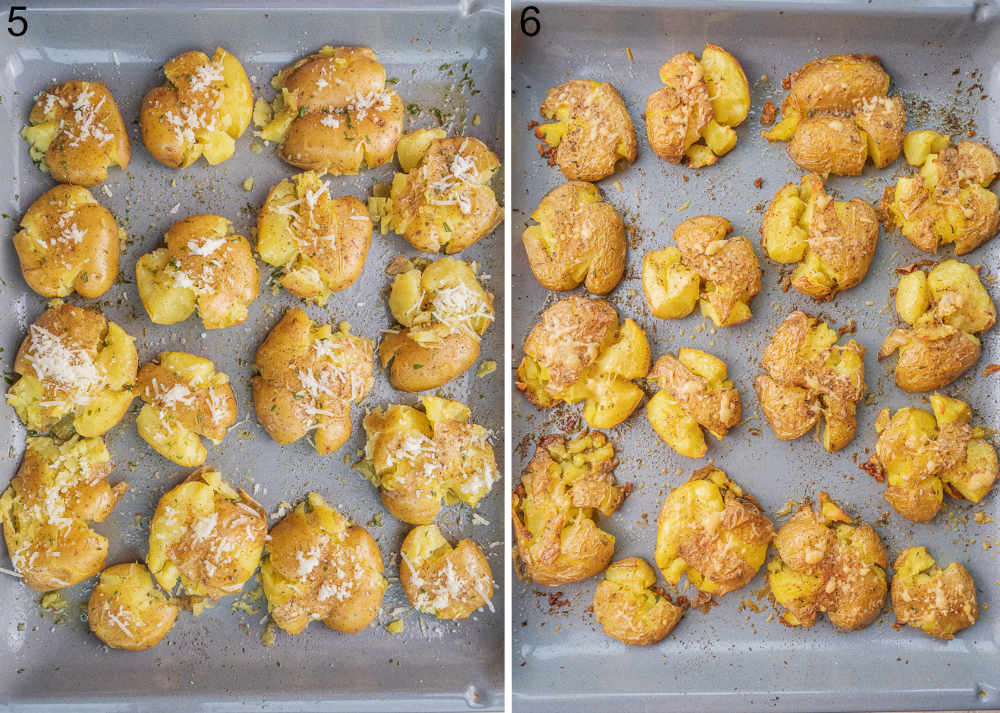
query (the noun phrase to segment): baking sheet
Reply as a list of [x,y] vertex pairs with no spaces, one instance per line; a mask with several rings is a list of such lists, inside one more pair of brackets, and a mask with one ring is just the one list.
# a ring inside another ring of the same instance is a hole
[[[878,364],[875,352],[896,321],[888,299],[895,268],[927,257],[898,234],[882,234],[871,270],[862,285],[821,306],[793,290],[784,294],[778,286],[779,268],[761,250],[758,231],[766,205],[780,186],[804,173],[786,157],[784,144],[769,145],[760,136],[759,111],[767,98],[780,105],[782,77],[811,59],[840,52],[877,52],[908,107],[908,129],[931,128],[962,135],[971,129],[1000,147],[1000,25],[994,4],[948,3],[755,3],[572,3],[536,1],[542,30],[530,39],[520,32],[521,2],[512,7],[512,310],[514,365],[520,361],[522,340],[544,308],[560,297],[541,288],[530,273],[519,237],[539,199],[565,179],[539,157],[528,121],[542,121],[537,110],[548,88],[574,77],[610,81],[620,90],[640,137],[637,163],[598,184],[635,230],[626,277],[610,297],[622,316],[631,316],[648,331],[654,358],[683,346],[699,347],[723,358],[742,396],[746,421],[720,442],[710,438],[708,457],[759,499],[778,527],[788,519],[774,516],[789,500],[800,501],[823,489],[878,530],[892,558],[907,545],[926,544],[939,563],[962,560],[976,579],[982,614],[977,624],[946,643],[909,628],[896,632],[888,608],[876,623],[859,633],[839,633],[822,617],[810,631],[783,627],[766,598],[755,595],[767,585],[762,572],[744,589],[726,596],[710,612],[689,611],[669,638],[652,647],[628,647],[604,635],[588,610],[597,579],[551,589],[520,581],[513,584],[513,686],[515,711],[604,711],[629,706],[690,711],[771,710],[868,710],[1000,707],[1000,533],[996,524],[975,524],[972,513],[982,511],[1000,523],[998,488],[976,507],[949,499],[932,525],[911,524],[892,511],[883,498],[884,487],[859,469],[875,442],[873,423],[880,408],[927,404],[922,395],[907,395],[894,385],[889,364]],[[826,454],[810,435],[787,444],[778,441],[760,415],[752,385],[762,349],[780,321],[795,307],[824,317],[836,328],[857,320],[857,340],[868,348],[865,371],[871,400],[860,406],[858,437],[838,454]],[[652,318],[642,296],[638,272],[644,252],[673,244],[671,232],[684,219],[707,213],[725,216],[754,243],[764,274],[764,290],[752,301],[753,319],[744,325],[717,330],[697,314],[671,322]],[[741,61],[752,86],[752,113],[738,130],[739,144],[715,166],[693,171],[662,162],[649,148],[642,116],[647,96],[660,87],[657,67],[676,53],[690,49],[699,55],[707,40],[724,46]],[[620,511],[600,524],[617,537],[615,560],[635,554],[652,562],[656,520],[665,495],[707,461],[679,457],[655,436],[642,408],[609,434],[619,452],[618,481],[637,485]],[[984,424],[1000,427],[999,377],[980,378],[986,364],[1000,361],[1000,328],[984,337],[984,354],[974,370],[945,390],[967,400]],[[517,394],[513,397],[513,473],[526,466],[538,434],[560,432],[580,406],[540,412]],[[839,197],[878,200],[883,186],[909,170],[902,158],[888,169],[828,181]],[[981,265],[994,300],[999,300],[1000,238],[964,258]]]
[[[270,79],[279,68],[325,44],[367,44],[375,49],[405,102],[424,109],[407,121],[410,128],[438,124],[427,108],[441,108],[449,130],[479,137],[503,155],[503,16],[501,3],[428,3],[403,9],[388,0],[374,0],[351,7],[229,3],[206,10],[189,5],[44,6],[30,2],[28,34],[18,40],[0,32],[0,157],[5,175],[1,198],[5,238],[2,242],[0,342],[4,372],[9,372],[24,330],[45,306],[23,283],[10,239],[24,210],[53,182],[34,167],[18,134],[36,94],[54,82],[77,78],[99,79],[108,85],[126,120],[134,153],[127,173],[113,168],[106,193],[93,188],[94,195],[119,218],[130,236],[120,265],[124,279],[98,301],[105,314],[135,336],[142,364],[163,349],[187,350],[207,357],[231,377],[239,405],[238,420],[219,447],[209,446],[209,460],[232,484],[254,489],[269,513],[314,489],[361,525],[382,514],[382,526],[368,526],[385,556],[389,578],[398,576],[394,554],[408,529],[385,511],[374,488],[343,461],[346,453],[353,463],[364,443],[363,411],[390,403],[415,403],[415,396],[393,391],[380,371],[371,395],[353,411],[354,435],[340,452],[321,458],[306,440],[279,448],[255,421],[249,389],[250,368],[256,348],[287,307],[301,302],[284,291],[272,296],[267,277],[273,269],[261,263],[261,292],[244,324],[206,334],[196,317],[170,327],[150,323],[134,286],[135,263],[141,255],[160,245],[165,231],[179,218],[204,211],[223,214],[247,237],[269,187],[297,170],[279,160],[272,146],[251,154],[251,131],[238,140],[235,158],[214,168],[201,161],[181,173],[161,166],[143,148],[136,119],[143,94],[164,81],[160,68],[167,59],[189,49],[211,50],[220,43],[242,61],[256,93],[271,98]],[[485,609],[462,623],[444,623],[406,609],[404,633],[393,637],[376,623],[359,635],[343,636],[316,623],[297,638],[280,633],[272,649],[259,644],[265,612],[231,612],[231,596],[197,619],[185,612],[160,646],[140,654],[109,650],[90,634],[79,616],[93,582],[69,590],[70,609],[61,624],[40,613],[37,595],[9,576],[0,574],[0,709],[121,711],[198,710],[445,710],[503,706],[503,486],[499,482],[477,510],[490,525],[474,524],[467,506],[446,508],[438,520],[450,541],[470,536],[487,551],[497,585],[493,613]],[[95,528],[111,539],[108,564],[145,557],[148,521],[159,496],[189,472],[159,456],[135,434],[137,402],[107,439],[116,467],[111,480],[127,479],[132,487],[110,518]],[[323,307],[303,306],[314,320],[349,320],[355,332],[375,339],[392,321],[381,295],[391,283],[383,270],[394,255],[417,255],[400,237],[375,235],[362,278]],[[478,380],[474,368],[442,391],[471,405],[474,420],[497,432],[496,455],[502,472],[503,372]],[[480,262],[496,297],[497,321],[485,334],[481,360],[503,360],[503,228],[460,255]],[[20,463],[25,433],[11,408],[0,407],[0,481],[6,483]],[[329,177],[331,194],[365,197],[373,183],[392,179],[391,164],[355,177]],[[407,602],[396,578],[387,590],[381,624]],[[255,187],[248,194],[240,184],[252,175]],[[0,549],[0,567],[11,567],[6,552]]]

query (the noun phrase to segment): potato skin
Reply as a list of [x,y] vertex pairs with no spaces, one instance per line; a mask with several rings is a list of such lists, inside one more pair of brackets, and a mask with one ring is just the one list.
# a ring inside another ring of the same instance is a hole
[[789,92],[782,105],[783,109],[790,108],[804,116],[815,110],[825,110],[840,111],[852,109],[856,100],[877,96],[885,96],[889,90],[890,78],[881,65],[878,56],[871,54],[845,54],[826,57],[810,61],[788,76]]
[[89,598],[87,610],[90,629],[103,642],[113,648],[135,651],[147,650],[158,644],[174,625],[179,609],[177,603],[155,588],[151,577],[144,564],[135,562],[110,566],[103,571]]
[[656,578],[652,567],[640,558],[630,557],[609,565],[605,573],[605,578],[596,587],[593,599],[594,616],[606,634],[626,644],[635,645],[649,645],[659,642],[671,632],[682,616],[684,610],[674,604],[655,586]]
[[493,611],[492,599],[494,592],[491,568],[479,545],[468,539],[461,540],[454,548],[445,540],[436,524],[416,526],[408,533],[401,546],[400,583],[409,601],[418,611],[433,615],[442,620],[463,620],[479,609],[487,605]]
[[897,558],[894,564],[896,572],[891,585],[891,598],[896,620],[896,629],[906,624],[921,629],[926,634],[945,640],[951,640],[961,630],[975,624],[978,618],[978,603],[975,584],[971,575],[961,563],[953,562],[942,570],[922,546],[906,548]]
[[830,174],[852,176],[860,175],[867,159],[867,144],[854,122],[839,116],[814,115],[802,120],[786,149],[789,157],[803,169],[825,176]]
[[396,388],[411,393],[418,393],[438,388],[458,377],[470,368],[480,356],[481,345],[479,340],[465,334],[450,334],[434,347],[424,347],[406,335],[388,333],[383,337],[379,347],[379,354],[383,367],[388,366],[390,383]]

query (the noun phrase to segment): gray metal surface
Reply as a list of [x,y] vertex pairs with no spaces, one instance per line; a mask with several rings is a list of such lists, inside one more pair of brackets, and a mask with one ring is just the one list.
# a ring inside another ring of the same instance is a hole
[[[541,32],[530,39],[519,33],[520,3],[512,10],[512,322],[515,365],[521,358],[521,342],[543,308],[559,297],[540,288],[529,271],[519,237],[539,199],[564,179],[540,158],[528,122],[541,119],[537,111],[547,89],[572,77],[608,80],[620,90],[639,135],[639,158],[633,166],[599,183],[605,196],[635,228],[626,277],[610,297],[622,316],[633,316],[649,333],[654,358],[683,346],[696,346],[724,358],[742,395],[746,421],[720,442],[710,439],[708,457],[758,498],[778,526],[787,519],[774,516],[789,500],[802,501],[822,488],[878,530],[893,557],[907,545],[926,544],[939,562],[963,561],[977,582],[982,610],[978,624],[946,643],[909,628],[896,632],[888,608],[876,623],[861,632],[840,633],[823,618],[809,631],[780,625],[767,599],[755,595],[767,585],[763,574],[707,612],[689,611],[669,638],[649,648],[629,648],[605,636],[589,612],[595,579],[558,588],[568,605],[550,604],[547,589],[523,581],[513,583],[513,686],[515,711],[601,711],[621,708],[695,710],[867,710],[996,707],[1000,704],[1000,541],[997,524],[974,524],[971,514],[981,510],[1000,523],[1000,494],[995,491],[976,507],[950,500],[933,524],[913,525],[892,511],[883,499],[884,486],[857,469],[875,443],[873,423],[880,408],[927,404],[921,395],[907,395],[894,385],[889,365],[875,359],[881,341],[897,321],[888,301],[895,268],[926,257],[897,234],[882,233],[875,260],[864,283],[823,306],[778,286],[779,269],[760,249],[758,230],[768,201],[785,182],[798,180],[803,172],[786,157],[784,144],[768,145],[760,136],[759,112],[766,98],[780,104],[782,77],[812,58],[842,52],[878,52],[908,107],[908,128],[933,128],[960,135],[971,129],[1000,146],[1000,25],[990,7],[973,18],[973,5],[840,3],[826,11],[817,4],[732,3],[669,7],[647,1],[632,6],[534,2],[540,8]],[[752,385],[761,351],[780,320],[796,307],[822,316],[838,327],[857,319],[857,340],[867,347],[866,372],[870,397],[859,409],[860,427],[854,442],[837,454],[826,454],[810,435],[790,443],[778,442],[760,415]],[[755,244],[764,274],[764,291],[752,301],[752,321],[716,332],[696,314],[679,321],[653,319],[641,295],[639,269],[644,252],[673,244],[671,232],[682,219],[709,213],[725,216]],[[658,66],[681,50],[701,51],[707,40],[724,46],[742,62],[752,86],[752,113],[738,130],[740,143],[715,166],[692,171],[663,162],[649,149],[642,117],[647,95],[659,88]],[[621,510],[601,524],[617,537],[616,558],[637,554],[652,562],[656,519],[665,494],[707,461],[679,457],[655,436],[642,408],[609,434],[619,451],[618,481],[637,485]],[[1000,328],[984,338],[984,355],[974,370],[946,390],[969,401],[984,424],[1000,427],[997,377],[980,378],[985,365],[1000,360]],[[512,427],[514,474],[528,462],[538,435],[558,431],[579,406],[541,412],[515,394]],[[902,158],[890,168],[828,182],[842,196],[878,200],[883,186],[908,169]],[[999,238],[965,258],[983,265],[988,287],[998,301]]]
[[[313,488],[361,525],[382,513],[382,526],[369,526],[387,560],[387,576],[397,577],[396,553],[407,528],[385,512],[373,487],[349,467],[365,443],[361,420],[365,409],[392,403],[415,403],[415,396],[393,391],[381,370],[371,395],[353,412],[354,434],[344,449],[327,457],[318,456],[306,440],[279,448],[255,421],[249,389],[250,365],[258,345],[286,307],[299,302],[284,291],[273,297],[266,280],[272,268],[262,264],[261,292],[243,325],[205,334],[196,317],[169,328],[149,322],[133,285],[136,259],[160,244],[170,224],[190,213],[215,212],[230,218],[247,237],[269,187],[297,171],[279,160],[272,147],[253,155],[250,130],[238,141],[236,157],[214,168],[201,161],[181,173],[155,163],[142,146],[137,121],[142,95],[163,81],[160,67],[169,58],[189,49],[211,50],[220,43],[242,61],[257,93],[271,98],[270,77],[290,61],[326,44],[367,44],[375,49],[405,102],[451,113],[447,129],[480,137],[500,155],[503,149],[503,15],[500,3],[422,5],[406,9],[378,0],[351,7],[300,9],[297,3],[267,3],[250,10],[241,3],[199,11],[192,6],[59,8],[30,4],[28,34],[19,40],[0,32],[0,108],[3,224],[0,341],[3,370],[8,371],[27,325],[43,310],[43,302],[22,282],[10,238],[23,211],[53,182],[34,167],[18,134],[36,94],[55,81],[83,78],[105,81],[118,102],[132,139],[133,159],[126,173],[114,168],[108,185],[112,198],[95,189],[93,194],[119,218],[130,235],[120,266],[124,277],[99,302],[106,315],[136,337],[142,363],[164,349],[186,350],[211,358],[232,380],[239,404],[238,423],[207,459],[233,484],[262,487],[258,497],[271,514],[282,501],[296,502]],[[477,511],[491,523],[474,525],[467,506],[446,508],[438,519],[447,538],[472,537],[487,551],[497,585],[494,614],[484,609],[462,623],[443,623],[407,610],[404,633],[393,637],[377,624],[355,636],[340,635],[316,623],[297,638],[279,633],[272,649],[260,645],[264,613],[231,612],[231,596],[197,619],[185,612],[160,646],[142,654],[107,650],[79,620],[90,583],[69,590],[69,621],[57,624],[39,612],[38,596],[7,575],[0,577],[0,710],[132,710],[453,710],[475,705],[503,707],[503,486],[499,482]],[[96,528],[111,539],[109,564],[145,556],[148,520],[159,497],[187,472],[157,455],[135,433],[137,403],[107,438],[116,466],[111,480],[127,479],[132,486],[111,517]],[[392,324],[382,295],[391,282],[383,270],[393,256],[417,254],[400,237],[375,235],[362,278],[346,291],[332,296],[326,308],[304,306],[313,320],[350,321],[355,331],[373,339]],[[485,335],[481,360],[503,360],[503,229],[460,255],[480,262],[497,299],[497,322]],[[471,405],[474,420],[503,433],[503,372],[478,380],[474,369],[442,391]],[[19,465],[25,434],[12,409],[0,406],[0,480],[4,485]],[[391,164],[355,177],[330,177],[331,194],[365,197],[373,183],[391,179]],[[397,579],[391,579],[380,623],[390,621],[389,611],[407,604]],[[410,127],[437,125],[425,110],[407,121]],[[466,62],[475,87],[458,86]],[[249,175],[256,179],[251,194],[240,187]],[[11,567],[6,552],[0,548],[0,566]],[[502,462],[502,437],[495,451]]]

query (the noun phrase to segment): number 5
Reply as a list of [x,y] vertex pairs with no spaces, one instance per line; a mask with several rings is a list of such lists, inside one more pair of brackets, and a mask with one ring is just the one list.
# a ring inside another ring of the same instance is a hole
[[[11,36],[18,37],[25,35],[28,29],[28,25],[26,17],[14,14],[18,11],[27,11],[26,6],[10,6],[8,22],[9,23],[8,32]],[[14,28],[15,23],[20,23],[18,30]]]

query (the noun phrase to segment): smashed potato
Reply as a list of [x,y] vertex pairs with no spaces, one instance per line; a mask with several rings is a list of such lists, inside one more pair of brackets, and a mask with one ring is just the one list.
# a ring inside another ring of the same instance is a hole
[[461,375],[473,365],[480,355],[481,336],[494,319],[493,296],[482,287],[471,265],[447,256],[428,264],[419,261],[395,276],[388,300],[389,308],[396,322],[393,328],[384,333],[378,351],[383,368],[389,367],[389,381],[395,388],[414,393],[440,387]]
[[741,421],[742,409],[739,392],[728,379],[728,369],[726,363],[703,351],[690,348],[680,348],[677,357],[666,353],[657,360],[646,379],[661,389],[647,402],[646,411],[648,420],[662,440],[679,454],[693,458],[701,458],[707,453],[707,447],[702,428],[708,429],[718,440]]
[[281,70],[271,81],[271,86],[279,92],[271,103],[258,99],[252,116],[262,139],[279,143],[278,154],[284,161],[303,170],[336,175],[357,174],[364,163],[370,169],[390,161],[402,131],[404,107],[399,95],[387,84],[385,70],[369,47],[325,47]]
[[646,253],[642,268],[642,282],[645,298],[654,316],[664,319],[682,318],[691,313],[698,302],[702,316],[709,317],[717,327],[739,324],[752,318],[749,301],[761,290],[761,270],[750,241],[744,236],[725,237],[734,228],[727,219],[716,216],[699,216],[683,221],[672,234],[678,246]]
[[267,532],[266,517],[263,508],[241,489],[237,491],[229,486],[218,472],[207,467],[193,472],[179,484],[162,496],[150,523],[149,548],[146,563],[157,582],[165,591],[171,591],[178,581],[191,598],[196,616],[213,601],[239,591],[258,567]]
[[516,374],[516,387],[538,408],[548,408],[559,402],[574,403],[584,401],[584,419],[593,428],[612,428],[626,419],[639,405],[644,391],[631,380],[643,377],[649,372],[650,350],[645,332],[629,317],[619,324],[615,307],[602,299],[587,299],[574,295],[557,302],[545,310],[525,340],[523,348],[524,355]]
[[108,549],[108,539],[89,528],[88,521],[102,522],[111,512],[129,485],[123,481],[111,487],[106,478],[113,468],[109,452],[100,438],[82,438],[75,436],[61,443],[47,437],[29,437],[21,466],[0,498],[0,518],[11,562],[27,586],[38,591],[56,590],[73,586],[98,573],[104,564]]
[[258,295],[259,271],[246,237],[234,233],[232,224],[221,216],[205,214],[184,218],[173,225],[165,235],[165,246],[140,257],[136,270],[138,292],[151,321],[158,324],[174,324],[188,318],[196,310],[206,329],[221,329],[246,321],[248,306]]
[[942,570],[923,546],[907,547],[897,558],[894,564],[895,573],[891,586],[891,598],[896,619],[896,626],[909,625],[919,629],[932,636],[946,640],[953,639],[957,632],[975,624],[978,618],[978,603],[975,584],[971,575],[961,563],[953,562]]
[[825,450],[832,452],[843,448],[854,438],[857,429],[856,406],[865,394],[864,363],[865,348],[852,339],[845,345],[837,345],[838,334],[830,329],[827,324],[796,310],[781,323],[765,350],[760,365],[768,373],[757,376],[754,383],[762,411],[778,440],[792,440],[801,436],[818,424],[821,416],[824,422],[822,443]]
[[786,609],[781,621],[790,626],[811,627],[815,622],[817,614],[823,612],[835,626],[849,631],[867,627],[879,616],[888,591],[887,574],[888,556],[876,531],[869,524],[855,524],[827,494],[821,491],[818,495],[819,509],[815,510],[806,503],[774,536],[774,545],[778,555],[768,563],[768,583],[777,602]]
[[257,350],[254,363],[257,373],[250,382],[257,419],[273,439],[281,445],[293,443],[315,429],[314,444],[317,453],[324,455],[336,451],[346,442],[352,431],[349,408],[365,398],[373,386],[374,348],[371,340],[351,334],[345,321],[335,333],[329,324],[315,325],[302,309],[292,308],[287,311]]
[[512,518],[517,556],[521,563],[524,576],[541,585],[554,586],[586,579],[602,571],[609,563],[614,553],[615,537],[597,526],[597,513],[609,516],[619,508],[631,488],[616,485],[614,474],[617,463],[613,444],[599,431],[585,432],[568,442],[563,437],[551,435],[542,437],[512,496]]
[[649,645],[659,642],[671,632],[683,615],[682,608],[672,603],[668,596],[656,586],[656,576],[652,567],[641,558],[631,557],[609,565],[605,573],[605,577],[596,587],[593,599],[593,610],[595,618],[606,634],[626,644],[635,645]]
[[257,249],[264,261],[282,269],[278,282],[292,294],[323,306],[332,293],[341,291],[353,284],[361,274],[369,251],[372,233],[372,221],[366,206],[352,195],[331,199],[326,181],[321,182],[315,173],[307,172],[283,180],[271,189],[258,215]]
[[221,47],[217,47],[212,58],[200,51],[189,51],[171,59],[162,66],[167,83],[150,91],[143,99],[140,114],[140,125],[145,146],[157,161],[171,168],[187,168],[203,155],[209,164],[215,165],[230,159],[235,151],[235,142],[249,126],[253,109],[252,89],[244,68],[234,56]]
[[136,422],[139,435],[161,455],[179,465],[187,467],[199,466],[205,462],[208,453],[200,438],[204,436],[216,445],[220,444],[227,430],[236,421],[237,404],[227,375],[216,371],[210,360],[182,352],[161,352],[158,362],[146,363],[139,371],[137,382],[140,397],[144,404],[138,415]]
[[624,221],[612,205],[603,201],[600,190],[592,184],[580,181],[570,181],[549,192],[530,216],[539,224],[528,226],[522,234],[522,239],[532,272],[543,287],[552,290],[570,290],[583,283],[589,292],[600,295],[607,294],[618,284],[624,274],[627,248]]
[[491,568],[479,545],[468,539],[461,540],[454,548],[445,539],[436,524],[416,526],[405,538],[400,548],[400,581],[407,598],[417,611],[433,615],[442,620],[462,620],[486,605],[492,611],[496,611],[492,601],[494,590]]
[[978,503],[989,493],[1000,472],[996,450],[989,442],[987,429],[970,427],[971,411],[965,402],[935,393],[930,398],[933,413],[918,408],[903,408],[890,417],[890,409],[882,409],[874,424],[879,437],[872,457],[861,467],[880,481],[889,478],[885,498],[897,512],[912,521],[926,523],[933,519],[941,508],[944,493]]
[[676,55],[659,68],[659,78],[665,86],[648,97],[646,107],[646,127],[650,145],[661,158],[672,163],[685,162],[689,167],[696,168],[713,164],[737,144],[737,135],[733,128],[744,122],[750,107],[749,86],[742,66],[731,54],[719,46],[709,43],[705,47],[700,61],[691,51]]
[[470,423],[471,411],[463,403],[432,396],[422,398],[423,411],[404,405],[391,405],[387,409],[375,408],[366,415],[363,422],[367,437],[363,460],[356,468],[380,490],[382,502],[392,515],[408,524],[422,525],[432,523],[441,509],[442,498],[448,506],[461,502],[475,508],[499,478],[489,432],[481,425]]
[[996,307],[978,275],[978,269],[950,258],[926,272],[918,268],[900,277],[895,297],[895,307],[900,318],[911,326],[893,330],[882,344],[878,356],[881,361],[898,350],[899,354],[895,370],[895,382],[901,388],[910,392],[922,392],[943,387],[958,378],[975,364],[981,354],[981,344],[978,335],[992,328],[996,320]]
[[133,338],[115,323],[109,322],[98,312],[63,303],[54,303],[31,326],[15,357],[14,372],[21,377],[8,389],[6,399],[28,429],[42,434],[56,427],[69,426],[79,435],[88,437],[101,436],[123,418],[134,396],[132,388],[136,381],[138,358]]
[[51,87],[40,94],[34,104],[29,116],[29,124],[22,128],[20,135],[28,143],[31,158],[42,171],[51,174],[55,181],[89,188],[99,184],[108,178],[108,167],[118,165],[123,171],[130,162],[130,145],[126,129],[118,107],[106,86],[101,82],[69,81]]
[[624,103],[615,87],[609,83],[590,80],[571,80],[549,90],[540,108],[541,115],[553,122],[540,125],[534,134],[550,148],[544,152],[549,158],[550,165],[558,165],[567,180],[597,181],[613,174],[619,161],[634,163],[637,153],[637,142],[633,123]]
[[75,291],[82,297],[90,299],[103,295],[117,278],[121,244],[126,237],[125,231],[118,226],[112,214],[97,202],[86,188],[70,185],[58,185],[45,193],[34,202],[21,220],[21,230],[13,236],[13,241],[20,263],[22,275],[30,288],[43,297],[64,297]]
[[831,299],[836,293],[855,287],[864,279],[873,259],[879,235],[879,225],[875,207],[860,198],[854,198],[847,202],[835,201],[827,194],[822,179],[812,172],[801,179],[801,189],[791,182],[783,186],[773,198],[765,214],[761,230],[765,250],[772,259],[783,264],[798,263],[791,277],[791,285],[806,295],[819,299]]
[[356,633],[367,627],[378,613],[387,584],[382,557],[374,538],[362,527],[355,524],[327,504],[319,494],[311,492],[304,501],[272,527],[260,571],[261,582],[271,616],[277,626],[293,636],[304,630],[312,620],[320,620],[330,628],[343,633]]
[[886,186],[879,206],[887,228],[897,228],[916,248],[935,254],[941,245],[954,244],[955,255],[962,255],[972,251],[996,235],[1000,229],[1000,199],[988,189],[1000,171],[1000,157],[985,144],[964,140],[949,146],[949,137],[928,130],[907,134],[909,147],[905,154],[909,164],[921,167],[918,174],[898,179],[895,186]]
[[706,594],[720,596],[743,587],[751,580],[764,562],[768,546],[774,533],[773,527],[754,498],[746,493],[721,470],[712,466],[706,466],[695,471],[687,482],[671,491],[666,497],[658,519],[655,561],[667,581],[676,586],[682,576],[686,575],[689,582]]
[[174,625],[179,611],[179,605],[156,588],[147,569],[142,563],[133,563],[113,565],[103,571],[89,598],[87,610],[90,629],[103,642],[113,648],[136,651],[149,649],[158,644]]

